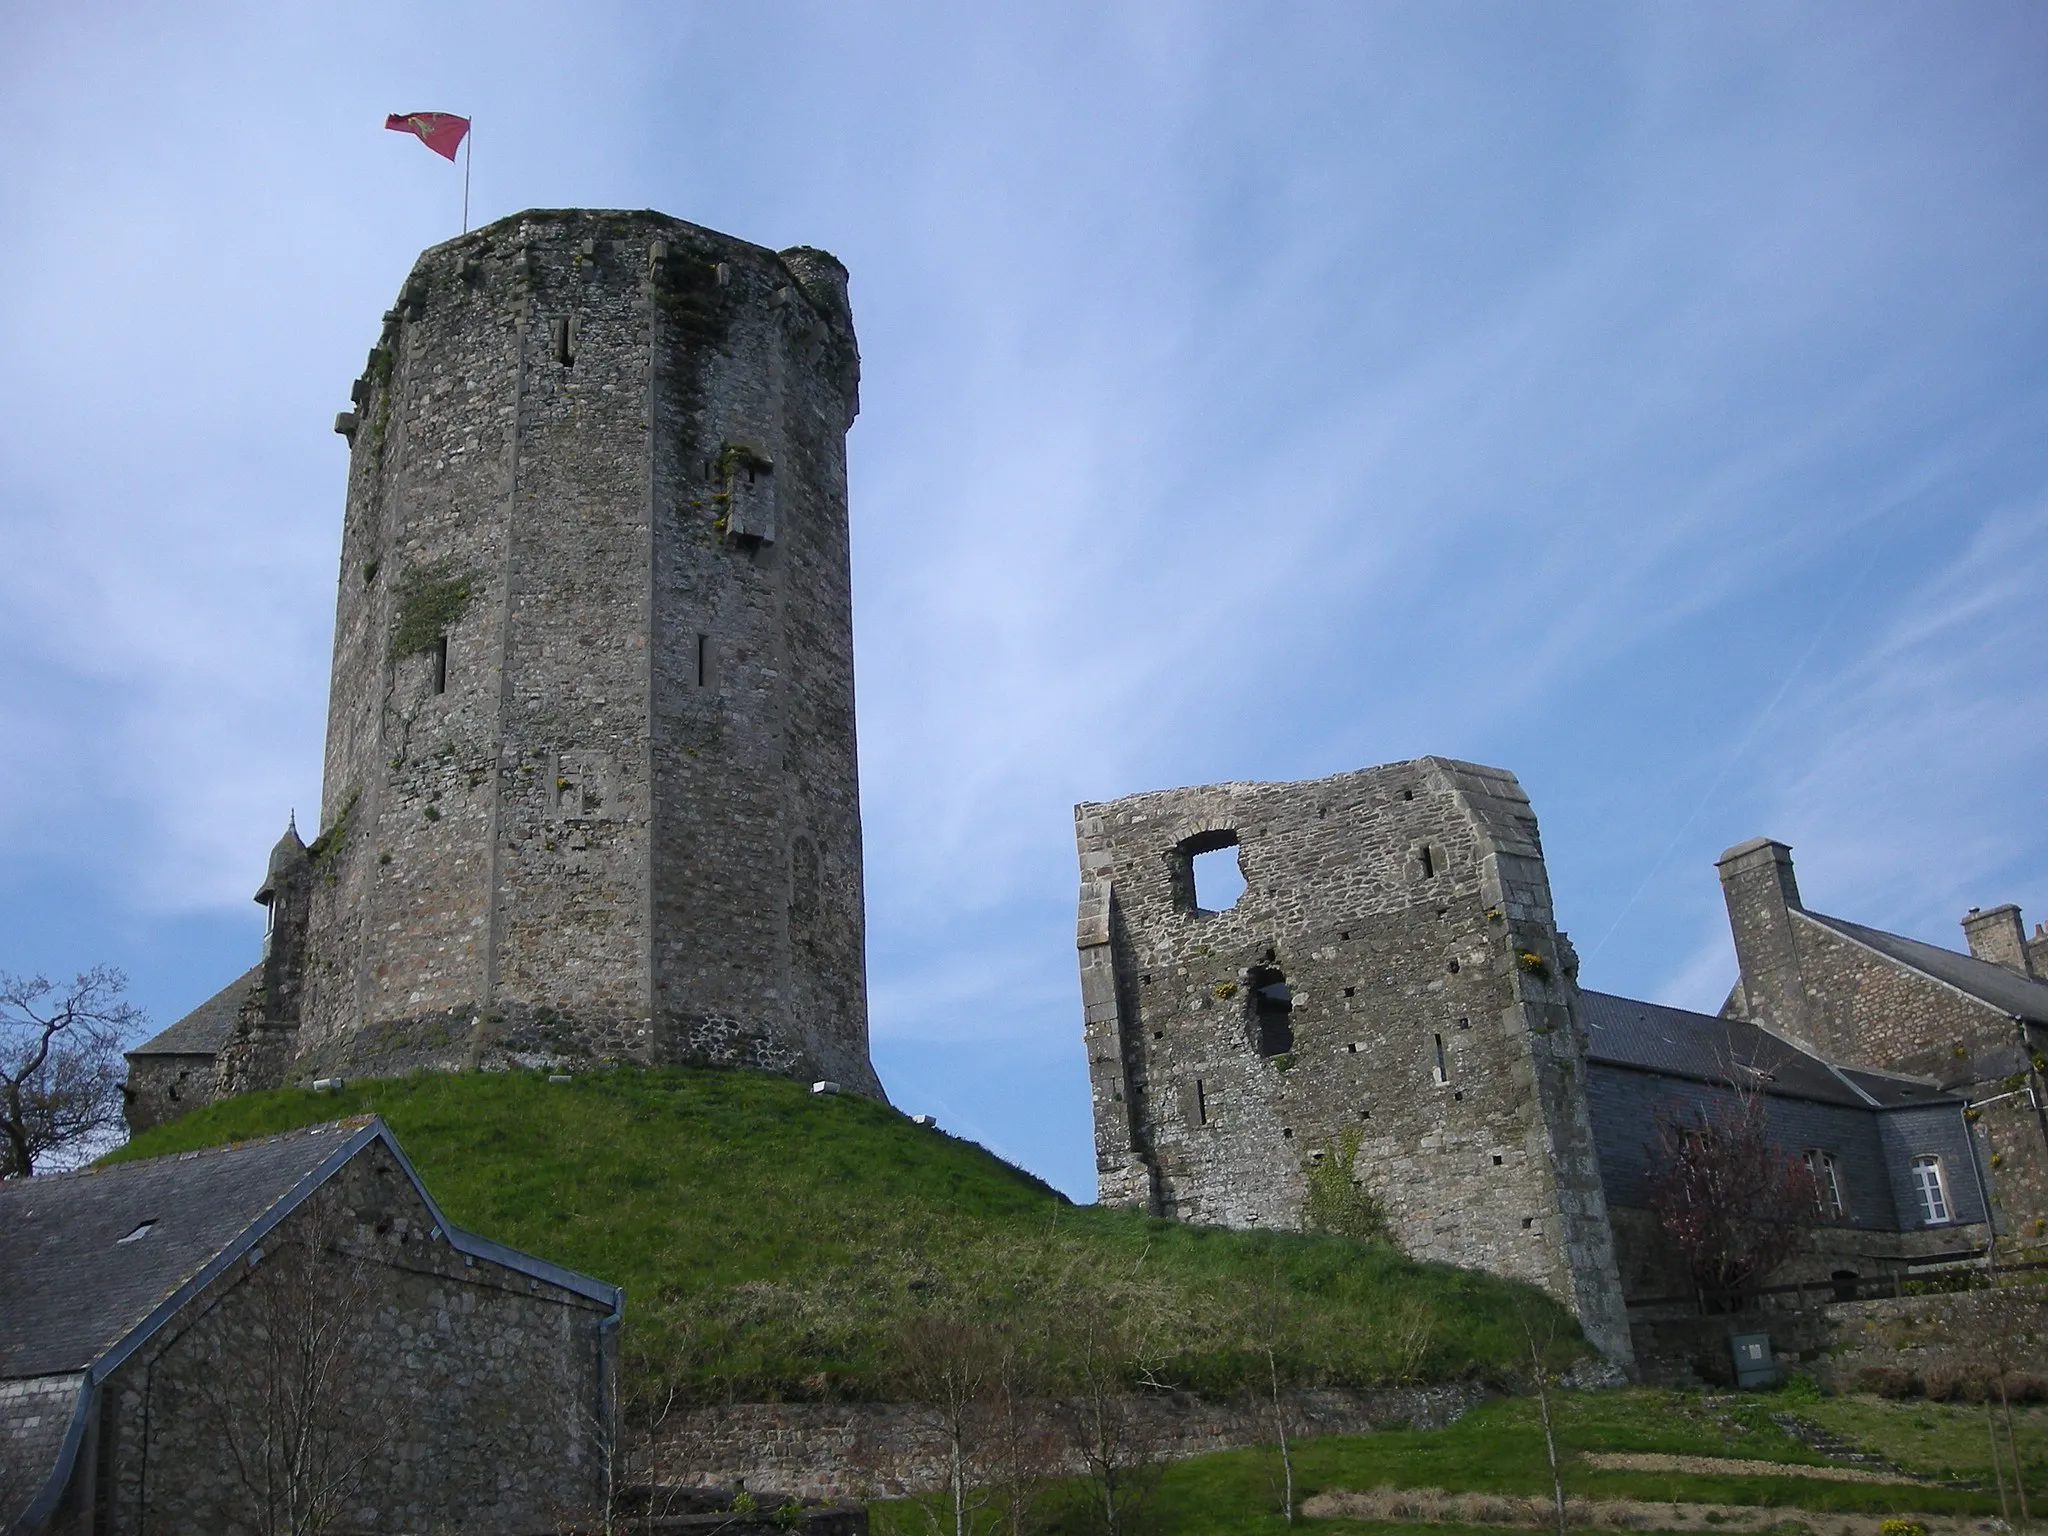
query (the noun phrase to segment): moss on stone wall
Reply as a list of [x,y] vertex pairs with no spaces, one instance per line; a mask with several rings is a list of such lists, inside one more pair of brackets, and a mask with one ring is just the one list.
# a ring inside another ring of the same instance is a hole
[[394,660],[431,651],[462,616],[474,596],[472,577],[456,573],[444,564],[410,571],[399,582],[389,653]]

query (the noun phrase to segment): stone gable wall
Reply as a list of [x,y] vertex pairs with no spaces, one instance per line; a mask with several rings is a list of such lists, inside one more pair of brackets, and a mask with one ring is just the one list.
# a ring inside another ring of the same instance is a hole
[[385,1148],[369,1146],[264,1241],[260,1263],[235,1265],[105,1383],[98,1441],[99,1528],[123,1536],[175,1529],[235,1532],[246,1497],[228,1440],[278,1421],[225,1411],[210,1389],[229,1375],[248,1389],[300,1392],[318,1377],[292,1366],[270,1367],[265,1338],[279,1313],[260,1302],[258,1290],[290,1272],[276,1256],[309,1233],[340,1245],[336,1265],[360,1262],[367,1301],[352,1315],[324,1303],[310,1312],[331,1335],[287,1332],[277,1339],[289,1357],[328,1338],[337,1355],[333,1383],[322,1392],[348,1407],[356,1429],[344,1449],[369,1458],[340,1530],[548,1531],[564,1516],[589,1511],[601,1496],[604,1419],[612,1368],[602,1306],[557,1286],[453,1251]]
[[1799,912],[1794,914],[1799,971],[1815,1026],[1835,1060],[1929,1077],[1975,1102],[1988,1101],[1975,1118],[1977,1169],[1953,1154],[1944,1158],[1944,1170],[1954,1200],[1975,1201],[1973,1186],[1980,1170],[1990,1184],[2004,1234],[2031,1245],[2048,1239],[2048,1126],[2038,1105],[2048,1104],[2048,1083],[2031,1061],[2033,1046],[2020,1026],[1993,1008],[1848,939]]
[[[1535,1281],[1576,1309],[1591,1339],[1625,1359],[1627,1334],[1584,1093],[1585,1053],[1568,948],[1556,930],[1534,817],[1512,775],[1437,758],[1302,783],[1225,785],[1147,794],[1076,808],[1082,883],[1080,950],[1102,1199],[1148,1205],[1162,1215],[1242,1227],[1300,1225],[1307,1167],[1358,1137],[1354,1174],[1387,1205],[1397,1239],[1411,1253]],[[1188,866],[1192,851],[1235,838],[1247,890],[1230,912],[1197,910]],[[1255,992],[1276,973],[1291,991],[1291,1050],[1262,1053]]]

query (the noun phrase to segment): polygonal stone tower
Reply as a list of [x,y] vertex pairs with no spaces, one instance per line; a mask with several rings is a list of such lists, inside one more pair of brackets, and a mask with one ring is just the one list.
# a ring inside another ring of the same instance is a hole
[[857,408],[858,360],[842,266],[819,250],[775,252],[652,212],[531,211],[427,251],[407,279],[338,427],[351,441],[320,836],[314,843],[302,998],[270,1023],[293,1032],[287,1078],[577,1056],[747,1064],[881,1093],[868,1059],[844,443]]

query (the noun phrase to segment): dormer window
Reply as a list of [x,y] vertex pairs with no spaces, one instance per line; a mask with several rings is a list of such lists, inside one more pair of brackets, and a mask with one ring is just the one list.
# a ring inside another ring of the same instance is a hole
[[276,916],[276,901],[274,895],[266,895],[261,901],[265,914],[265,921],[263,935],[266,942],[274,935]]
[[1941,1157],[1931,1154],[1921,1154],[1912,1160],[1912,1174],[1924,1224],[1930,1226],[1949,1225],[1953,1220],[1947,1183]]

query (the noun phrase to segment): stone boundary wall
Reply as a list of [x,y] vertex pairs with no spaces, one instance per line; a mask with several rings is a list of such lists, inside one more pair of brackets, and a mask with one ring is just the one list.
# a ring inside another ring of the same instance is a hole
[[[656,1484],[747,1487],[807,1498],[897,1496],[944,1486],[946,1446],[933,1409],[917,1403],[756,1403],[692,1408],[675,1414],[641,1447],[637,1457]],[[1379,1429],[1445,1428],[1489,1394],[1476,1384],[1360,1391],[1300,1390],[1281,1394],[1291,1437],[1368,1433]],[[1274,1441],[1272,1403],[1248,1398],[1214,1403],[1183,1394],[1122,1398],[1142,1438],[1156,1446],[1158,1459],[1173,1460]],[[1051,1400],[1033,1403],[1034,1418],[1054,1424],[1080,1404]],[[1070,1453],[1061,1472],[1083,1470]]]
[[[1675,1308],[1634,1316],[1633,1331],[1643,1380],[1657,1384],[1686,1385],[1698,1380],[1717,1385],[1733,1384],[1728,1337],[1758,1332],[1769,1335],[1781,1372],[1805,1372],[1836,1392],[1866,1390],[1860,1374],[1868,1368],[1902,1369],[1918,1377],[1931,1370],[1968,1370],[1982,1365],[1994,1331],[2007,1335],[2009,1369],[2048,1373],[2048,1293],[1968,1291],[1944,1294],[1882,1298],[1799,1307],[1782,1305],[1711,1316],[1683,1315]],[[2006,1310],[2029,1302],[2038,1310],[2030,1319]]]
[[1900,1368],[1920,1377],[1933,1370],[1972,1370],[2003,1353],[2009,1370],[2036,1373],[2048,1371],[2048,1295],[2027,1291],[1970,1291],[1943,1295],[1881,1299],[1828,1306],[1834,1348],[1816,1374],[1837,1390],[1858,1390],[1860,1373],[1868,1367]]

